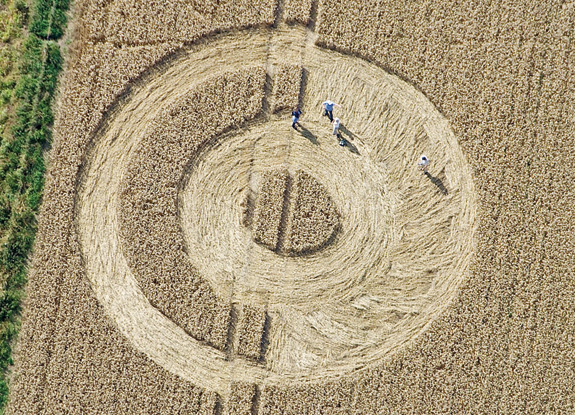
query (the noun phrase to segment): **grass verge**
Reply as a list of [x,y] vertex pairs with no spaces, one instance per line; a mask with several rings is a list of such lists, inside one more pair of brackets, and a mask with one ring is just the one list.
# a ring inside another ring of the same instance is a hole
[[12,360],[12,344],[20,326],[20,308],[26,282],[28,258],[33,245],[36,231],[36,214],[41,203],[45,172],[44,151],[50,146],[53,117],[51,107],[62,62],[58,41],[65,29],[68,0],[34,0],[30,8],[23,0],[0,0],[0,55],[1,59],[0,72],[0,283],[2,287],[0,294],[0,413],[3,413],[8,397],[8,373]]

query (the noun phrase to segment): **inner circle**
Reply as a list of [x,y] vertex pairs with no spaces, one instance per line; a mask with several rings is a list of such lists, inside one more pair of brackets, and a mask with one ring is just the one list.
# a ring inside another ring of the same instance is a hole
[[[223,297],[231,296],[234,302],[247,302],[260,305],[279,304],[308,313],[314,312],[318,304],[335,307],[334,300],[362,294],[366,283],[373,283],[390,268],[389,254],[395,239],[394,212],[400,204],[399,196],[388,184],[384,165],[373,161],[358,135],[354,138],[357,153],[341,148],[331,133],[328,122],[307,122],[305,127],[315,135],[313,142],[295,131],[283,120],[251,124],[244,130],[221,137],[192,160],[180,194],[179,208],[181,224],[190,257],[199,271]],[[253,230],[245,226],[245,204],[247,194],[257,194],[264,176],[271,171],[285,171],[295,178],[298,171],[313,173],[315,180],[321,184],[337,208],[338,229],[334,239],[320,250],[301,256],[279,256],[267,247],[254,241]],[[381,295],[387,288],[379,284]],[[286,139],[278,140],[278,135]]]

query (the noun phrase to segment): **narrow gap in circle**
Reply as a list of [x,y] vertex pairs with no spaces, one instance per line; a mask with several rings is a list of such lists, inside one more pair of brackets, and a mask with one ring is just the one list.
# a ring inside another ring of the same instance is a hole
[[261,397],[261,392],[260,388],[256,383],[255,385],[255,389],[252,401],[251,411],[251,415],[257,415],[259,412],[260,403]]
[[271,319],[270,315],[266,312],[261,342],[260,349],[260,360],[259,358],[260,363],[265,363],[267,351],[270,343],[269,336],[271,325]]
[[262,102],[262,112],[265,116],[269,116],[272,110],[271,105],[270,98],[272,94],[273,86],[273,80],[271,74],[272,69],[271,64],[269,60],[269,53],[266,62],[266,77],[264,87],[264,92]]
[[273,27],[275,28],[278,26],[282,19],[283,11],[283,6],[284,0],[277,0],[276,6],[274,12],[274,18]]
[[253,224],[253,214],[255,206],[255,199],[256,195],[249,186],[246,192],[246,202],[245,208],[242,219],[243,221],[243,225],[247,228],[251,228]]
[[319,0],[313,0],[311,5],[310,16],[309,21],[307,26],[309,30],[314,31],[315,31],[316,22],[318,13],[318,6]]
[[356,408],[358,399],[358,391],[356,382],[353,382],[351,385],[352,390],[351,395],[352,397],[349,410],[350,413],[353,413],[355,408]]
[[222,415],[223,411],[223,407],[222,398],[220,394],[218,392],[216,395],[216,400],[214,408],[214,415]]
[[226,360],[233,360],[235,353],[235,346],[234,341],[236,329],[238,318],[238,313],[237,306],[232,303],[230,309],[230,316],[227,334],[225,347],[224,349],[226,357]]
[[301,79],[300,86],[298,100],[299,108],[302,108],[304,104],[304,98],[308,80],[309,72],[304,66],[303,68],[303,61],[302,64]]

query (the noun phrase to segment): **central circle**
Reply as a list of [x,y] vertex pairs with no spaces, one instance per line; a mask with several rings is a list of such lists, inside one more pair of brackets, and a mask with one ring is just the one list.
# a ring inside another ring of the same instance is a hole
[[[246,224],[251,226],[254,241],[277,253],[285,255],[300,255],[317,251],[326,246],[333,240],[339,225],[339,216],[331,197],[323,185],[312,176],[304,171],[298,170],[292,175],[285,169],[274,169],[263,173],[258,187],[252,219],[251,214],[251,209],[246,210]],[[247,206],[253,204],[248,201]],[[252,199],[251,195],[247,198]]]

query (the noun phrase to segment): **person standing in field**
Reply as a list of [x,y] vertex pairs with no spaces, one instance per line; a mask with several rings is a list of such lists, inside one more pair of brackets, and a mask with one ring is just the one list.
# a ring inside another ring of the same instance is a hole
[[427,157],[424,155],[422,155],[418,163],[419,169],[423,171],[423,174],[427,174],[428,172],[429,161]]
[[335,118],[332,124],[333,126],[333,130],[332,134],[334,135],[340,140],[339,143],[340,146],[345,146],[346,142],[345,140],[339,132],[340,124],[341,124],[339,118]]
[[330,100],[327,100],[322,103],[322,106],[324,111],[323,116],[328,116],[331,123],[332,121],[333,123],[333,111],[334,107],[339,107],[341,106],[337,104]]
[[340,122],[339,118],[335,118],[332,122],[333,127],[333,131],[332,134],[339,138],[339,134]]
[[295,107],[292,112],[292,128],[297,129],[296,126],[297,125],[299,124],[299,119],[302,113],[302,111],[298,108],[300,107]]

